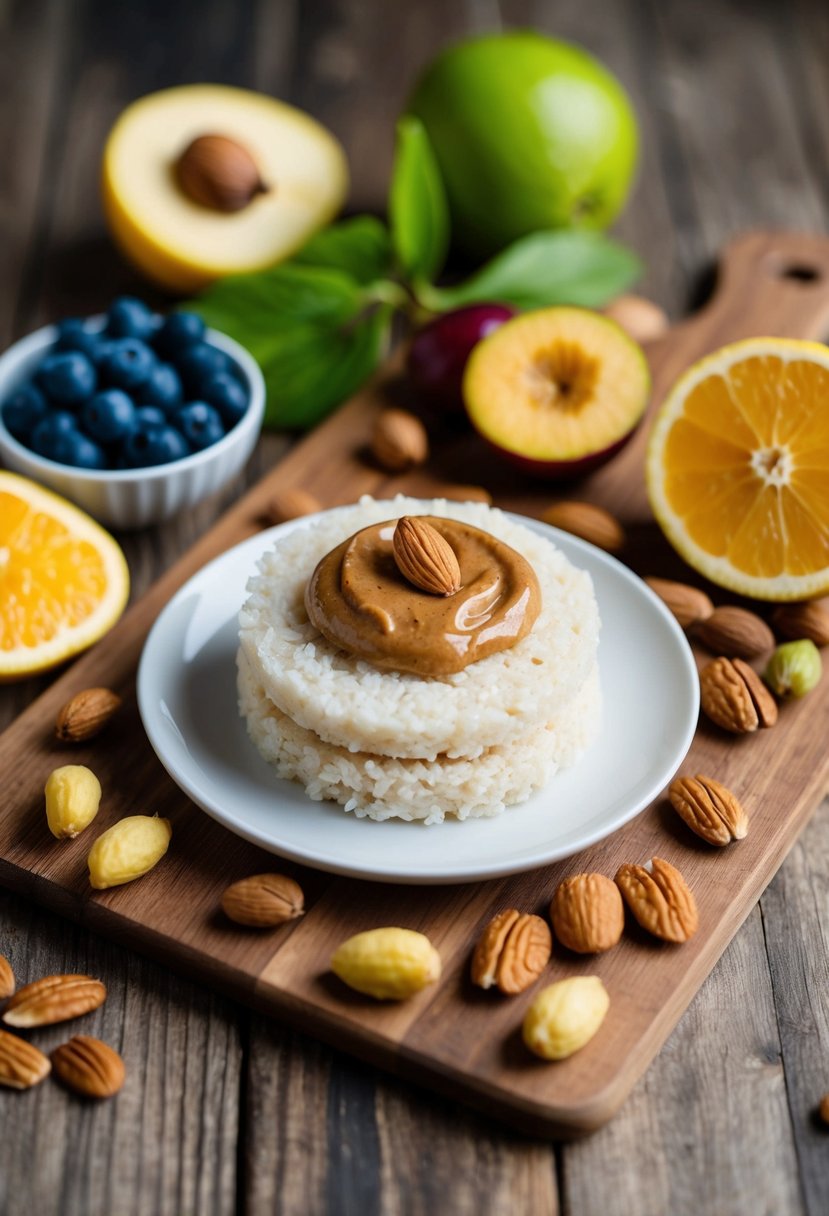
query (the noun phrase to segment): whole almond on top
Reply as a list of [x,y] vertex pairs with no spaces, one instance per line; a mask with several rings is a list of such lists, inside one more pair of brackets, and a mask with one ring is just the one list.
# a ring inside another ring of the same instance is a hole
[[695,899],[679,871],[665,860],[655,857],[644,866],[629,864],[621,866],[616,875],[615,881],[633,915],[642,928],[663,940],[675,943],[684,943],[695,933],[698,926],[698,913]]
[[394,531],[392,545],[395,562],[402,575],[415,587],[430,594],[446,596],[456,593],[461,588],[461,574],[458,560],[451,546],[439,532],[421,517],[404,516],[399,519]]
[[101,732],[122,704],[122,700],[117,694],[106,688],[90,688],[77,693],[63,705],[57,717],[55,730],[57,738],[63,741],[77,743],[93,738]]
[[182,152],[175,165],[175,174],[179,187],[190,200],[209,209],[229,213],[243,210],[257,194],[269,193],[269,187],[263,182],[256,162],[248,149],[237,141],[221,135],[207,134],[195,138]]
[[623,328],[636,342],[643,343],[655,340],[666,333],[670,324],[669,319],[664,310],[652,301],[639,295],[627,294],[618,297],[605,307],[604,314]]
[[618,520],[605,509],[590,503],[578,501],[563,501],[553,505],[543,513],[542,519],[549,524],[577,536],[606,551],[615,552],[621,549],[625,542],[625,532]]
[[407,411],[390,407],[378,414],[374,424],[370,446],[373,456],[382,468],[390,472],[399,472],[424,463],[428,457],[429,449],[427,433],[420,419]]
[[549,961],[552,950],[552,941],[549,927],[540,917],[513,909],[508,909],[494,917],[486,927],[476,946],[472,961],[471,976],[473,984],[487,990],[494,985],[505,995],[515,995],[525,990],[540,976]]
[[315,513],[322,509],[322,505],[318,499],[308,491],[297,487],[277,491],[271,498],[262,513],[262,522],[271,526],[280,524],[296,518]]
[[557,888],[550,907],[550,915],[556,939],[575,953],[592,954],[603,952],[615,946],[621,938],[624,926],[624,909],[619,889],[611,879],[599,873],[583,873],[566,878]]
[[791,640],[809,639],[816,645],[820,647],[829,645],[829,611],[822,604],[815,602],[802,602],[782,605],[775,610],[772,616],[772,622],[775,628],[784,638]]
[[14,993],[16,985],[14,974],[11,965],[5,956],[0,955],[0,1001],[5,1000],[10,997]]
[[715,609],[708,617],[697,624],[694,629],[694,636],[713,653],[731,658],[750,659],[771,650],[775,644],[774,636],[769,626],[756,614],[740,607],[727,605]]
[[71,974],[49,976],[21,987],[10,999],[1,1018],[8,1025],[18,1028],[29,1028],[52,1024],[78,1017],[99,1007],[106,999],[106,988],[101,982],[88,976]]
[[723,847],[733,841],[743,839],[748,832],[748,818],[736,796],[723,785],[711,778],[699,775],[693,777],[679,777],[674,779],[669,788],[668,795],[672,806],[692,831],[711,844]]
[[676,581],[653,577],[647,577],[644,581],[666,605],[683,628],[707,619],[714,611],[714,606],[708,595],[696,587]]
[[23,1039],[6,1031],[0,1030],[0,1085],[19,1090],[27,1089],[41,1082],[51,1071],[50,1061],[41,1051]]
[[702,709],[713,722],[731,733],[741,734],[773,726],[777,719],[777,705],[760,678],[747,663],[738,658],[718,657],[700,671],[700,692]]
[[53,1051],[51,1058],[55,1073],[68,1087],[85,1097],[98,1098],[111,1097],[122,1088],[125,1077],[125,1067],[121,1056],[111,1047],[97,1038],[84,1035],[77,1035]]
[[230,885],[223,893],[221,903],[225,914],[237,924],[253,927],[272,927],[302,916],[304,911],[304,895],[298,883],[286,876],[273,873],[265,873],[242,879]]

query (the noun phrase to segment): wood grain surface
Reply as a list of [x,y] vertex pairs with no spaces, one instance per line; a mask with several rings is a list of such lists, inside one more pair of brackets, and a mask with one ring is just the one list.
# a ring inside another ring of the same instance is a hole
[[[95,1025],[128,1054],[130,1085],[114,1103],[87,1108],[54,1086],[1,1098],[0,1211],[7,1213],[254,1213],[584,1213],[824,1213],[829,1205],[826,1141],[812,1113],[829,1081],[825,943],[829,929],[829,842],[824,811],[812,823],[631,1098],[607,1127],[586,1141],[554,1148],[505,1133],[487,1120],[382,1075],[209,993],[18,898],[0,894],[0,941],[23,978],[74,968],[104,974],[111,994]],[[425,0],[404,9],[380,3],[185,0],[124,6],[89,0],[12,0],[0,8],[0,113],[5,171],[0,180],[4,272],[0,288],[0,340],[5,342],[56,316],[101,308],[115,290],[147,291],[107,246],[97,198],[97,161],[104,132],[126,101],[146,90],[188,80],[217,79],[266,89],[308,107],[343,138],[353,168],[352,208],[381,209],[391,154],[391,123],[419,66],[439,47],[464,32],[530,24],[586,44],[617,72],[634,98],[643,138],[639,186],[617,229],[648,261],[642,289],[679,317],[704,291],[707,267],[724,239],[749,226],[825,229],[829,212],[829,178],[821,151],[829,134],[829,14],[823,4],[710,0],[703,8],[672,0],[612,0],[598,9],[574,0],[472,0],[456,7]],[[242,479],[224,494],[166,527],[124,538],[137,597],[239,493]],[[36,681],[1,690],[0,721],[9,722],[44,685]],[[253,481],[285,451],[284,439],[265,438],[245,477]]]

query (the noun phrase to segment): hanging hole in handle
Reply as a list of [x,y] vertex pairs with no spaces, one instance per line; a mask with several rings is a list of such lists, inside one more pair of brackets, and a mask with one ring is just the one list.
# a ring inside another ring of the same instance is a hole
[[816,267],[798,263],[788,263],[776,267],[776,273],[779,278],[803,284],[811,284],[819,281],[822,277],[822,272]]

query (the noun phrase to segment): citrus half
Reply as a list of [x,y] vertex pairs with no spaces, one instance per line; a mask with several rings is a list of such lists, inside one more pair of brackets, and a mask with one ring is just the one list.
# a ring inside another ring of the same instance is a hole
[[693,365],[677,382],[659,411],[652,430],[647,455],[647,485],[653,511],[672,545],[691,566],[719,585],[753,598],[779,601],[814,597],[829,592],[829,348],[819,343],[777,338],[757,338],[731,344]]
[[129,591],[129,573],[123,553],[114,539],[85,513],[28,479],[0,470],[0,680],[10,680],[42,672],[85,649],[109,630],[124,610]]

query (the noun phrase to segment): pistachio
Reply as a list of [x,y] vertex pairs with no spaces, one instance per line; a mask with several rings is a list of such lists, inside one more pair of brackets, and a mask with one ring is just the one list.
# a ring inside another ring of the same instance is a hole
[[797,698],[805,696],[816,687],[822,677],[822,663],[820,653],[813,641],[805,639],[783,643],[778,646],[771,656],[764,672],[764,679],[777,696]]

